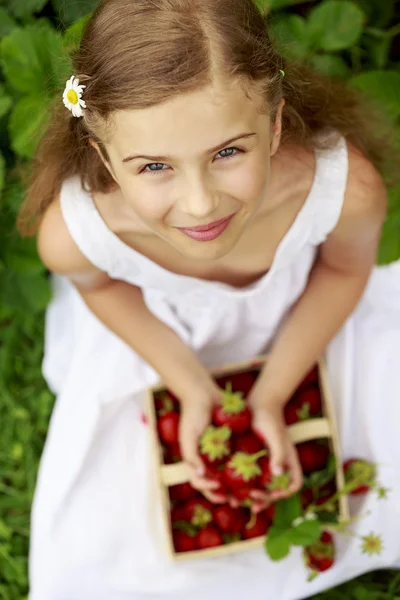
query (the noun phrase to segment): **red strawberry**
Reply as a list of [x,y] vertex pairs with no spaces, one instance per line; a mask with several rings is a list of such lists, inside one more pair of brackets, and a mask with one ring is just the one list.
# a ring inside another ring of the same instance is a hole
[[225,376],[217,379],[217,383],[222,389],[226,389],[227,384],[231,384],[231,390],[234,392],[239,392],[245,397],[248,395],[256,380],[258,373],[250,372],[246,372],[242,373],[231,374],[230,376]]
[[300,496],[300,498],[303,511],[304,511],[313,503],[314,497],[313,492],[311,488],[305,488],[301,491]]
[[308,419],[317,415],[322,411],[322,405],[321,396],[319,390],[314,387],[308,387],[298,392],[286,405],[284,409],[285,420],[287,425],[293,424],[299,421]]
[[327,445],[318,443],[319,442],[313,440],[301,443],[296,446],[300,463],[304,474],[308,474],[312,472],[322,470],[326,465],[330,455],[330,451]]
[[163,391],[156,394],[154,401],[156,410],[158,414],[165,414],[168,412],[176,411],[178,412],[180,408],[180,405],[178,400],[171,392],[167,391]]
[[223,544],[223,539],[221,534],[216,527],[209,525],[199,531],[196,536],[196,544],[199,549],[204,549],[219,546]]
[[252,487],[242,487],[232,490],[233,495],[239,502],[242,506],[250,507],[254,504],[254,500],[252,498],[250,494],[256,488]]
[[364,494],[376,485],[376,466],[363,459],[352,458],[346,461],[343,466],[345,476],[346,484],[358,482],[361,484],[351,491],[350,494],[355,495]]
[[319,381],[319,369],[318,365],[315,365],[305,377],[304,379],[299,386],[299,390],[305,387],[307,387],[311,385],[318,385]]
[[196,537],[189,534],[183,531],[177,530],[173,530],[173,541],[174,547],[176,552],[189,552],[198,549]]
[[316,505],[322,505],[335,495],[337,490],[335,481],[333,480],[325,484],[319,489],[317,498]]
[[224,480],[228,488],[232,490],[236,490],[240,488],[259,488],[261,479],[262,471],[258,461],[260,458],[266,454],[266,450],[264,450],[254,454],[249,454],[242,452],[238,452],[234,454],[224,468]]
[[328,532],[324,531],[321,535],[318,541],[311,545],[305,548],[304,552],[307,566],[313,570],[319,572],[327,571],[334,563],[335,555],[335,549],[333,536]]
[[217,427],[210,425],[205,431],[201,437],[199,442],[200,448],[200,456],[206,464],[213,466],[217,466],[226,461],[231,454],[231,429],[227,426]]
[[164,458],[165,465],[166,464],[173,464],[182,461],[182,457],[181,450],[179,442],[176,444],[171,444],[165,447]]
[[213,506],[205,497],[199,497],[194,499],[189,500],[185,505],[186,520],[192,525],[196,527],[201,528],[205,527],[212,521],[213,517]]
[[157,423],[159,436],[162,442],[169,444],[177,444],[179,440],[179,422],[180,418],[178,412],[169,412],[160,416]]
[[187,514],[186,511],[185,507],[181,505],[180,505],[173,507],[170,514],[171,522],[173,523],[186,521]]
[[214,522],[221,531],[225,533],[239,533],[246,523],[246,512],[240,508],[233,508],[227,504],[222,504],[215,507],[213,511]]
[[237,437],[233,439],[233,452],[245,452],[249,454],[256,453],[266,448],[260,439],[255,433],[252,432],[247,434]]
[[290,474],[285,471],[280,475],[272,475],[270,467],[270,459],[266,456],[259,459],[259,464],[262,470],[261,481],[261,487],[269,490],[267,491],[285,490],[288,488],[290,481]]
[[178,484],[170,487],[169,490],[170,497],[173,502],[183,502],[196,497],[198,495],[198,491],[196,490],[187,482],[187,483]]
[[275,508],[274,504],[272,504],[267,508],[266,508],[264,512],[267,518],[270,523],[273,523],[275,515]]
[[250,539],[260,537],[265,535],[269,527],[270,523],[265,513],[266,512],[261,512],[256,515],[253,514],[249,522],[245,526],[242,530],[242,535],[244,539]]
[[231,430],[233,434],[238,435],[244,434],[250,431],[252,416],[251,412],[243,397],[242,393],[238,392],[233,392],[229,383],[224,391],[222,393],[221,403],[214,408],[213,413],[213,424],[219,426],[228,426]]
[[212,481],[216,481],[221,485],[217,488],[212,490],[215,494],[227,494],[229,490],[228,489],[225,484],[224,477],[224,473],[223,468],[214,467],[210,465],[206,465],[205,478]]

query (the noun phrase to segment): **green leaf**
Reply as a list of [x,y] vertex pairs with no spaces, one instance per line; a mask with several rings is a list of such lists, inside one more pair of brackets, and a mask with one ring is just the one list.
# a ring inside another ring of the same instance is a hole
[[21,18],[29,16],[42,10],[47,2],[47,0],[9,0],[9,7],[11,11],[17,18]]
[[316,54],[311,57],[310,61],[313,67],[320,72],[325,75],[333,77],[343,78],[347,78],[350,73],[350,69],[342,58],[338,56],[326,54]]
[[384,224],[379,253],[379,264],[388,264],[400,258],[400,186],[397,186],[389,190],[389,196],[388,203],[389,207],[387,216]]
[[308,34],[315,48],[327,51],[336,51],[346,49],[356,44],[362,33],[365,19],[365,16],[359,7],[349,0],[327,0],[312,10],[307,23]]
[[321,526],[320,522],[316,519],[309,519],[311,520],[306,520],[293,527],[288,533],[290,543],[294,545],[301,546],[305,546],[310,545],[319,539],[321,532]]
[[306,21],[301,17],[297,15],[291,15],[272,22],[272,31],[274,36],[284,55],[288,56],[296,60],[300,60],[306,57],[310,52],[309,37],[307,33]]
[[280,528],[284,528],[288,529],[291,525],[294,520],[300,516],[302,512],[300,496],[298,493],[288,498],[280,500],[275,504],[275,508],[274,525]]
[[3,191],[5,183],[6,169],[6,163],[3,155],[0,151],[0,195],[2,191]]
[[5,89],[4,85],[0,84],[0,118],[7,114],[11,107],[13,102],[13,99],[7,93]]
[[63,46],[65,51],[69,53],[75,49],[78,48],[83,35],[85,29],[92,15],[88,14],[83,17],[69,27],[64,34],[63,39]]
[[256,4],[258,5],[261,10],[275,9],[275,10],[299,4],[303,4],[306,2],[315,2],[315,0],[256,0]]
[[330,512],[326,511],[319,511],[318,514],[318,520],[323,524],[336,524],[339,522],[338,517],[339,516],[335,513]]
[[385,27],[393,19],[395,10],[395,0],[353,0],[363,11],[366,15],[369,23],[375,27]]
[[3,8],[0,8],[0,39],[12,31],[17,26],[17,22],[13,19],[7,10]]
[[389,117],[395,119],[400,118],[400,73],[396,71],[370,71],[356,76],[351,79],[352,86],[369,97],[371,101],[375,104],[377,108],[386,112]]
[[36,94],[41,97],[45,94],[52,94],[60,85],[57,66],[63,54],[62,45],[62,39],[46,20],[40,20],[35,23],[24,28],[16,28],[7,36],[2,39],[0,46],[0,57],[5,77],[15,90],[24,94]]
[[65,23],[71,23],[92,12],[96,8],[99,3],[99,0],[74,0],[73,2],[64,0],[52,0],[52,4],[60,19]]
[[269,530],[265,543],[265,548],[267,553],[272,560],[277,561],[284,559],[289,553],[290,549],[290,544],[287,529],[283,529],[275,526],[272,526]]
[[48,98],[39,96],[28,96],[20,100],[17,104],[11,115],[9,123],[9,131],[11,139],[11,145],[15,153],[24,158],[33,158],[35,151],[48,119],[50,102]]
[[45,309],[51,298],[51,293],[49,283],[43,275],[19,275],[11,271],[0,272],[0,302],[16,311],[23,313],[29,312],[36,313]]

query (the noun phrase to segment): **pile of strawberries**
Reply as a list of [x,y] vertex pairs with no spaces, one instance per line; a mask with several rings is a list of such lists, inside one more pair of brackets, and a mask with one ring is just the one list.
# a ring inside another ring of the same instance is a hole
[[[188,483],[179,484],[170,488],[171,511],[170,515],[175,551],[186,552],[219,546],[223,544],[265,536],[274,519],[274,505],[254,516],[251,510],[253,501],[250,494],[254,489],[269,490],[284,489],[289,483],[289,475],[285,473],[278,477],[271,475],[268,453],[264,443],[251,427],[252,415],[246,399],[260,372],[255,369],[218,378],[217,383],[223,391],[221,403],[214,408],[212,415],[212,423],[206,430],[200,440],[199,451],[206,468],[206,477],[218,481],[219,487],[214,492],[236,498],[240,507],[234,508],[229,504],[212,504]],[[182,460],[178,437],[179,421],[179,402],[169,391],[158,393],[155,398],[158,433],[163,449],[164,464],[170,464]],[[288,425],[322,415],[322,405],[318,382],[318,369],[314,368],[285,407],[285,420]],[[330,455],[329,445],[325,441],[311,441],[296,445],[305,475],[323,469],[326,465]],[[302,503],[304,508],[314,501],[324,502],[337,491],[333,479],[319,489],[316,497],[316,491],[307,488],[302,491]]]

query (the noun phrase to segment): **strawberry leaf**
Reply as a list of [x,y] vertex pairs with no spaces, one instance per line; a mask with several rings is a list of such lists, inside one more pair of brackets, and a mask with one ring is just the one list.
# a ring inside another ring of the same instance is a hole
[[278,561],[283,559],[289,554],[290,548],[290,543],[287,529],[278,527],[274,525],[270,528],[265,543],[265,548],[267,553],[271,560]]
[[327,511],[320,511],[322,512],[318,512],[318,519],[321,523],[330,524],[335,524],[339,523],[337,514]]
[[301,515],[302,511],[300,498],[300,494],[296,494],[288,498],[281,500],[275,503],[275,508],[274,525],[282,529],[288,530],[291,526],[293,521]]
[[304,478],[304,487],[318,488],[322,486],[330,481],[335,477],[336,471],[336,461],[334,456],[330,455],[327,466],[322,470],[313,472],[309,476]]
[[316,519],[310,519],[312,520],[307,520],[300,523],[291,529],[288,533],[289,539],[291,544],[298,546],[306,546],[310,545],[319,539],[321,532],[321,523]]

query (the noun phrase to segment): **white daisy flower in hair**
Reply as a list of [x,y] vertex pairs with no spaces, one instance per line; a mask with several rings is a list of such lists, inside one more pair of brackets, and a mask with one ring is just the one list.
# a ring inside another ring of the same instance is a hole
[[86,104],[84,100],[80,99],[82,98],[83,90],[86,86],[84,85],[79,85],[79,79],[74,76],[70,76],[72,77],[66,82],[66,87],[63,94],[63,102],[66,108],[71,111],[74,117],[83,117],[83,108],[86,108]]

